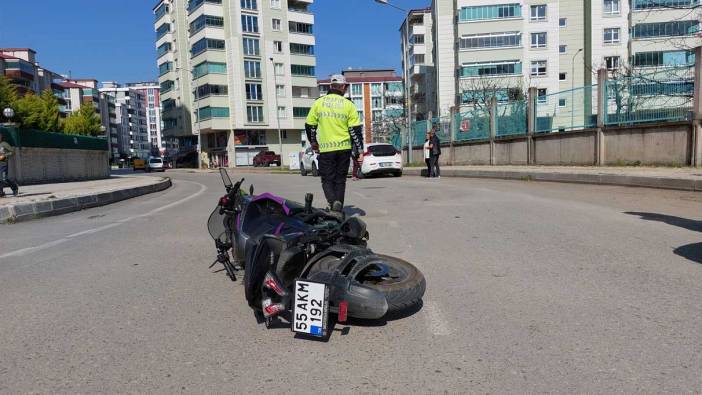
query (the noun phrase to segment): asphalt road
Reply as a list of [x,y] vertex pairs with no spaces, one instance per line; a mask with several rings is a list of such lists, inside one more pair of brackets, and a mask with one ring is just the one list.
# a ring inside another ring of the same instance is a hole
[[[245,304],[242,286],[207,268],[216,255],[205,228],[206,219],[223,190],[216,174],[170,172],[175,186],[163,192],[72,214],[0,227],[0,393],[298,393],[321,392],[356,393],[615,393],[678,393],[702,391],[702,194],[644,189],[528,182],[459,179],[383,178],[350,183],[347,203],[368,222],[373,250],[398,256],[416,264],[425,274],[428,286],[422,309],[408,318],[371,325],[338,326],[328,343],[296,339],[288,329],[265,330]],[[271,191],[300,201],[308,190],[322,197],[318,179],[289,175],[246,175],[258,192]]]

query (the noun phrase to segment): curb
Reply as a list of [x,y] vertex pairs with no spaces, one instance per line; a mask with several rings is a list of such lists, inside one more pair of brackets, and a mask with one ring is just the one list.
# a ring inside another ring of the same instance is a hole
[[[444,166],[441,170],[441,175],[449,177],[482,178],[531,181],[540,181],[570,183],[623,186],[690,191],[702,191],[702,180],[679,178],[631,175],[603,174],[561,173],[534,171],[478,170],[452,169]],[[420,176],[423,169],[417,168],[406,168],[402,171],[407,175]]]
[[4,206],[0,207],[0,224],[5,223],[14,223],[39,218],[64,214],[85,209],[111,204],[120,201],[151,193],[158,192],[169,188],[172,184],[170,178],[167,177],[156,183],[132,188],[120,189],[108,192],[96,193],[95,194],[44,201],[11,205]]

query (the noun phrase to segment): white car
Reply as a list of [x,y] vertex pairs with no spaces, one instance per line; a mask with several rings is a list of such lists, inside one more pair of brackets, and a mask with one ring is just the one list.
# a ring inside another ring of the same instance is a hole
[[384,174],[391,174],[398,177],[402,175],[403,166],[402,165],[402,157],[400,152],[393,145],[384,143],[374,143],[365,145],[363,162],[361,168],[361,173],[365,176]]
[[160,157],[150,157],[147,162],[145,168],[146,171],[149,172],[154,171],[158,171],[165,172],[165,168],[163,159]]
[[318,176],[318,165],[317,154],[313,152],[311,147],[308,147],[304,152],[301,157],[300,164],[300,172],[303,177],[311,173],[314,176]]

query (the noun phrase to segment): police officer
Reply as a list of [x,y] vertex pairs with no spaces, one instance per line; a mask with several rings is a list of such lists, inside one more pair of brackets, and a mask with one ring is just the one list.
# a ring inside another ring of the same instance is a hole
[[[332,211],[341,212],[343,207],[347,174],[351,158],[352,148],[358,152],[363,152],[363,141],[362,124],[355,105],[349,100],[344,95],[348,87],[347,81],[343,75],[332,75],[328,94],[317,99],[312,106],[308,114],[305,125],[307,136],[313,150],[318,153],[319,172],[325,197]],[[363,156],[359,154],[357,161],[362,164]]]

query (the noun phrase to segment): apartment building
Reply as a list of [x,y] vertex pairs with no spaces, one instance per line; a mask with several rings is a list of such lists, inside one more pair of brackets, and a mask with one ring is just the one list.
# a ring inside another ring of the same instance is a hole
[[409,10],[407,17],[400,28],[402,61],[402,67],[406,104],[409,114],[409,118],[412,122],[429,118],[431,113],[435,112],[436,104],[435,78],[434,71],[434,51],[433,24],[431,8]]
[[[691,48],[700,44],[698,35],[700,19],[698,0],[592,0],[588,1],[570,0],[434,0],[431,7],[435,80],[434,84],[437,92],[436,113],[448,115],[452,108],[468,108],[475,102],[477,92],[489,85],[504,88],[496,97],[506,99],[534,86],[540,96],[595,84],[597,71],[602,68],[621,73],[640,72],[640,68],[677,65],[690,65],[693,61]],[[558,105],[563,111],[586,116],[582,97],[579,105],[565,95],[557,98]],[[406,22],[415,16],[410,13]]]
[[136,90],[144,100],[142,104],[146,110],[147,122],[147,131],[152,149],[155,147],[163,154],[172,154],[177,152],[178,144],[178,139],[171,137],[167,138],[163,136],[161,123],[162,116],[160,94],[160,87],[158,83],[154,82],[138,82],[136,83],[126,83],[125,87]]
[[37,63],[36,56],[36,51],[30,48],[0,48],[0,74],[8,78],[16,86],[18,94],[22,96],[28,92],[32,92],[38,94],[47,89],[52,89],[52,82],[62,77],[58,74],[50,71],[42,67]]
[[[342,72],[350,85],[345,96],[354,102],[364,126],[364,142],[386,142],[389,134],[405,124],[404,105],[404,89],[401,77],[396,74],[394,69],[359,69],[357,70],[347,70]],[[330,79],[318,80],[319,94],[324,95],[329,91]]]
[[136,157],[145,158],[153,154],[158,154],[159,146],[153,146],[150,139],[148,121],[148,94],[144,95],[140,87],[134,88],[123,86],[114,82],[103,82],[99,91],[103,94],[111,97],[115,107],[114,123],[110,126],[117,131],[117,149],[121,159],[128,159]]
[[195,136],[199,133],[203,162],[227,166],[250,165],[254,155],[265,148],[279,152],[282,143],[282,163],[288,164],[288,154],[299,152],[306,116],[316,95],[314,17],[309,8],[313,0],[162,0],[154,7],[156,36],[165,136],[178,136],[181,143],[192,144],[198,140]]

